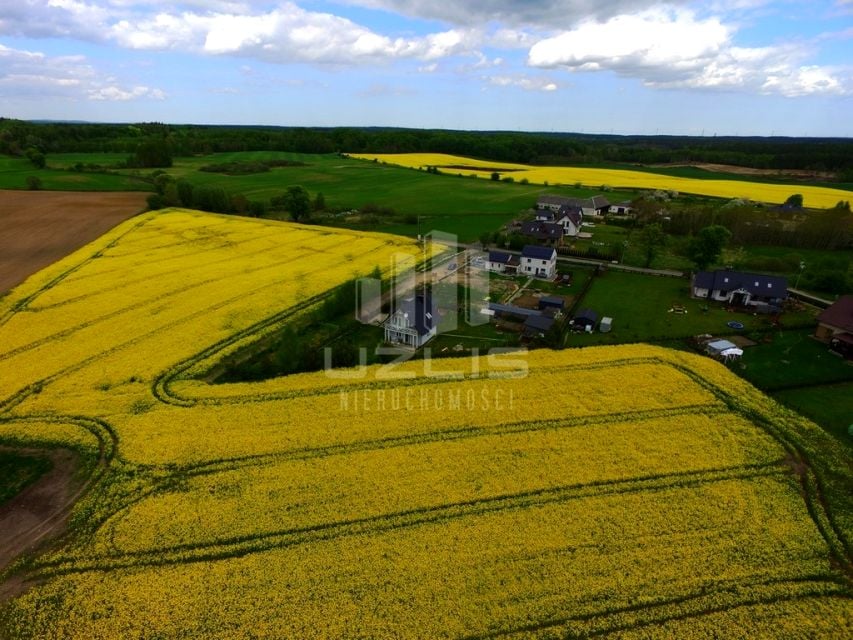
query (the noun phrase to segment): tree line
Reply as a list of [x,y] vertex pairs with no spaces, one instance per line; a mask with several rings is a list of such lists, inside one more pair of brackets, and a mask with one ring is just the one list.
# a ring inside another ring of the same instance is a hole
[[718,163],[768,169],[792,169],[835,172],[837,180],[853,182],[853,141],[836,138],[819,139],[661,136],[624,136],[563,133],[490,132],[348,127],[326,128],[249,126],[170,125],[161,123],[113,124],[43,123],[0,118],[0,153],[21,156],[32,148],[41,153],[136,153],[141,144],[159,145],[174,156],[243,151],[287,151],[305,153],[370,153],[435,152],[471,156],[498,161],[545,165],[620,163]]

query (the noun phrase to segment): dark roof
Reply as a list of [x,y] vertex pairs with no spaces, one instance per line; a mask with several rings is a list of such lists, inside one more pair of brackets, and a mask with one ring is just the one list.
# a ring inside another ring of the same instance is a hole
[[505,313],[520,316],[538,316],[542,315],[542,311],[520,307],[514,305],[489,302],[488,308],[493,311],[501,313]]
[[409,327],[415,328],[420,336],[425,335],[431,331],[434,325],[437,315],[437,308],[430,292],[422,292],[413,296],[409,296],[399,301],[395,311],[401,311],[407,315],[407,323]]
[[531,315],[527,317],[523,325],[526,333],[528,329],[534,330],[536,332],[545,332],[551,329],[555,321],[552,317]]
[[711,272],[700,271],[694,275],[693,287],[713,290],[729,291],[743,289],[754,295],[767,296],[777,298],[787,298],[787,281],[786,277],[725,270],[719,270]]
[[554,249],[550,247],[545,247],[533,245],[527,245],[523,247],[522,257],[545,260],[549,260],[553,258],[555,253]]
[[550,306],[559,308],[563,308],[565,305],[565,301],[563,298],[555,296],[544,296],[539,299],[539,306]]
[[605,196],[599,195],[591,197],[592,206],[596,209],[609,208],[610,204],[608,199]]
[[521,227],[521,234],[539,239],[555,240],[563,237],[564,231],[562,226],[551,222],[535,221],[529,221],[523,223]]
[[558,214],[560,219],[567,218],[576,226],[580,226],[582,219],[582,210],[580,207],[571,205],[564,205],[559,208]]
[[589,323],[594,323],[598,318],[598,313],[590,309],[582,309],[576,313],[573,322],[581,321],[585,321]]
[[490,262],[506,264],[510,265],[514,264],[516,265],[520,263],[517,256],[510,253],[498,251],[489,251],[488,258]]
[[537,203],[540,205],[559,205],[570,204],[573,199],[562,196],[554,195],[549,195],[547,194],[539,196]]
[[548,209],[544,209],[546,210],[541,210],[537,211],[536,215],[537,219],[542,220],[554,220],[556,214],[552,210]]
[[849,332],[853,332],[853,295],[844,295],[837,301],[819,314],[818,318],[818,322],[824,324],[828,324]]

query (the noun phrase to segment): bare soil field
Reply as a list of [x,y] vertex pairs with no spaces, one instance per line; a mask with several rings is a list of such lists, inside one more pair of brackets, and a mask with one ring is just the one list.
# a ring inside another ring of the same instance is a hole
[[813,180],[830,180],[835,175],[831,172],[808,170],[784,169],[763,169],[724,164],[704,163],[673,163],[669,164],[656,164],[648,166],[660,168],[693,167],[709,171],[735,174],[749,176],[782,177]]
[[0,295],[22,282],[29,276],[95,239],[119,223],[143,210],[146,205],[146,193],[118,192],[68,192],[0,190]]

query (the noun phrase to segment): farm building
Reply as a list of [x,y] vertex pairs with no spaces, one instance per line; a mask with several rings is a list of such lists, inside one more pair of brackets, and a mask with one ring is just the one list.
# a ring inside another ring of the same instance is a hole
[[785,277],[723,270],[708,272],[699,272],[694,275],[692,285],[692,292],[694,297],[712,300],[742,307],[749,307],[769,306],[777,311],[781,310],[780,306],[787,297],[787,281]]
[[579,310],[571,322],[574,329],[578,330],[591,331],[598,319],[598,313],[590,309]]
[[520,231],[521,234],[540,243],[546,243],[556,245],[561,244],[564,234],[564,230],[562,226],[558,224],[550,222],[535,221],[523,222]]
[[613,319],[610,317],[602,317],[601,321],[599,325],[599,329],[601,333],[606,333],[612,331],[612,323]]
[[621,215],[633,215],[633,207],[631,201],[624,201],[619,203],[613,204],[610,205],[608,211],[610,214]]
[[523,335],[526,337],[542,337],[554,326],[555,320],[553,317],[538,315],[531,315],[526,318],[523,327]]
[[610,204],[606,197],[599,195],[588,198],[574,198],[552,195],[541,195],[537,201],[537,209],[544,210],[550,210],[558,214],[561,207],[571,207],[580,209],[583,216],[601,216],[609,210]]
[[500,273],[515,274],[520,264],[519,256],[506,252],[494,251],[490,251],[488,255],[487,269],[494,272]]
[[556,270],[557,254],[555,248],[531,245],[527,245],[523,248],[519,272],[525,274],[540,278],[551,279],[555,276]]
[[820,313],[818,317],[818,326],[815,333],[816,338],[829,343],[832,349],[847,357],[853,357],[853,295],[845,295],[829,307]]
[[542,296],[537,303],[540,310],[551,309],[562,310],[565,306],[565,301],[562,297],[554,296]]
[[416,349],[422,346],[436,335],[437,329],[437,310],[430,291],[425,291],[407,297],[398,302],[394,311],[384,323],[385,335],[385,341],[392,344],[410,347]]

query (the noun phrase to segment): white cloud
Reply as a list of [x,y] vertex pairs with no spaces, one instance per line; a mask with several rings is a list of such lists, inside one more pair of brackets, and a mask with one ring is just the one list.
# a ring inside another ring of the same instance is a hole
[[124,88],[113,78],[106,77],[96,71],[83,56],[48,56],[42,53],[13,49],[0,44],[0,96],[31,97],[49,97],[75,99],[108,100],[129,100],[145,98],[163,100],[166,96],[162,90],[143,86]]
[[[604,18],[641,10],[660,3],[660,0],[466,0],[447,1],[425,0],[344,0],[348,3],[375,9],[381,9],[408,16],[439,20],[453,24],[473,26],[494,23],[513,25],[531,24],[550,28],[570,25],[584,18]],[[669,4],[681,4],[687,0],[670,0]]]
[[495,75],[484,78],[492,85],[500,87],[518,87],[530,91],[542,91],[549,92],[558,90],[558,85],[549,78],[520,75]]
[[826,67],[800,66],[806,54],[801,45],[791,45],[747,48],[734,46],[732,42],[733,30],[715,17],[697,18],[693,13],[668,9],[654,9],[635,15],[618,16],[603,22],[585,22],[574,29],[537,42],[528,53],[528,65],[539,68],[563,68],[575,71],[611,71],[623,76],[641,79],[649,87],[739,90],[797,96],[816,93],[841,94],[850,90],[840,71]]

